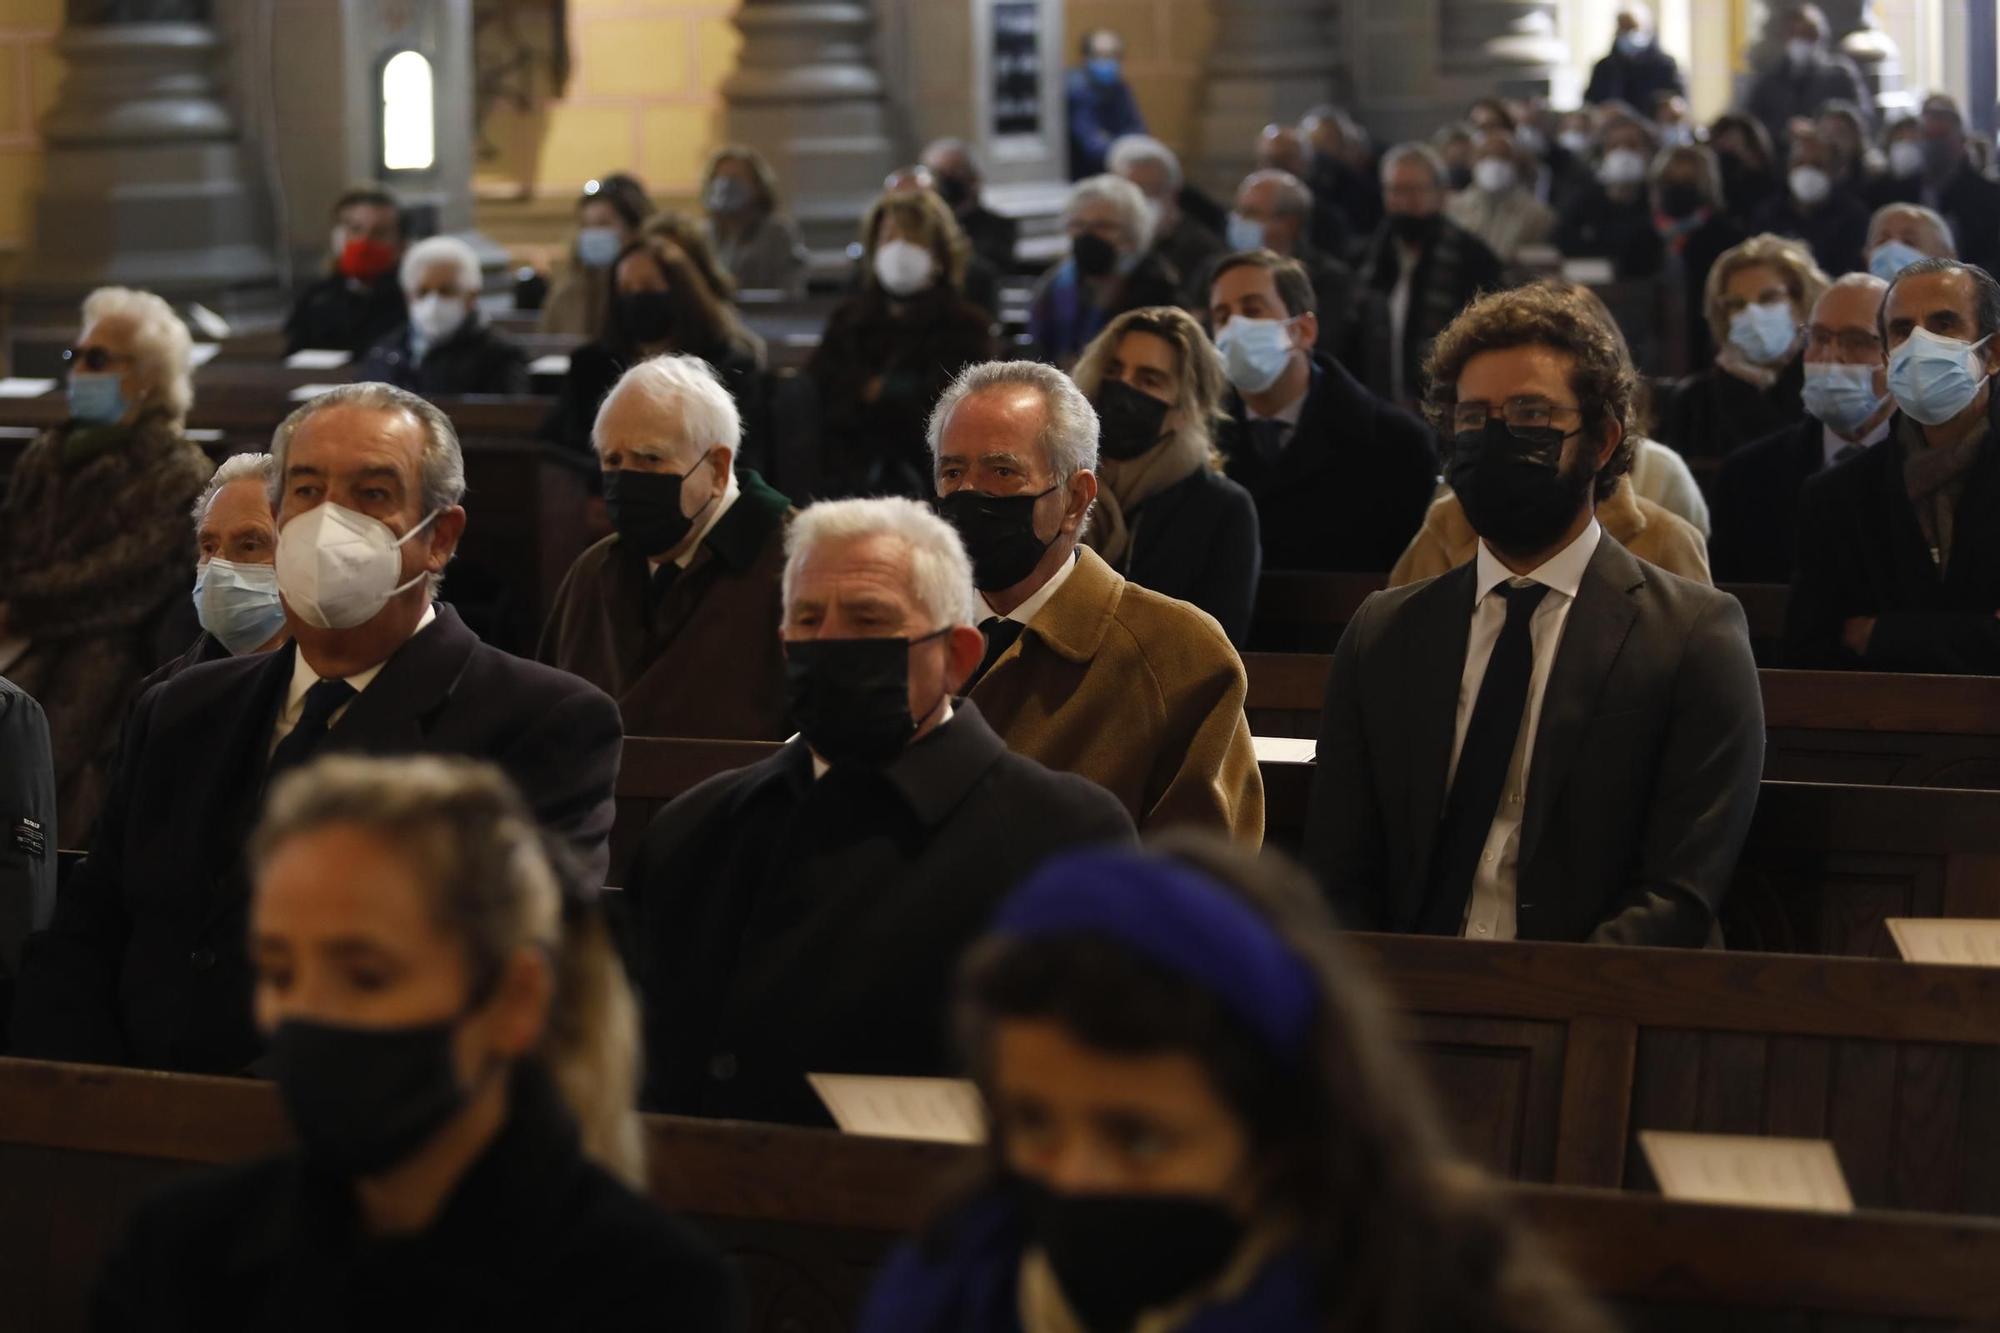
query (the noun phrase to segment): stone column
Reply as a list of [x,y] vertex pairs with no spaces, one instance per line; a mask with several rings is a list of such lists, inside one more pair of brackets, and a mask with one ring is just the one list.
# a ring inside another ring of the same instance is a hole
[[1436,0],[1436,4],[1414,4],[1407,0],[1349,0],[1366,6],[1358,15],[1359,43],[1352,59],[1359,109],[1380,147],[1406,138],[1427,136],[1439,126],[1462,117],[1470,102],[1481,95],[1545,95],[1558,68],[1569,56],[1558,31],[1557,0]]
[[1214,0],[1215,42],[1208,59],[1197,131],[1199,146],[1190,174],[1221,198],[1231,198],[1242,176],[1254,165],[1257,137],[1268,123],[1295,121],[1314,104],[1337,99],[1345,94],[1334,4],[1329,0]]
[[845,245],[900,154],[888,128],[884,89],[869,52],[872,18],[866,5],[850,0],[744,0],[735,21],[744,36],[737,69],[724,84],[726,137],[758,147],[769,159],[787,189],[789,207],[815,248]]
[[19,322],[71,321],[78,298],[97,286],[117,284],[149,289],[177,304],[197,300],[227,314],[265,314],[278,307],[265,189],[245,158],[236,123],[220,96],[215,76],[223,45],[203,10],[182,6],[199,19],[155,22],[123,21],[116,7],[77,5],[56,46],[68,69],[58,99],[40,126],[45,145],[44,185],[33,209],[33,240],[15,290]]

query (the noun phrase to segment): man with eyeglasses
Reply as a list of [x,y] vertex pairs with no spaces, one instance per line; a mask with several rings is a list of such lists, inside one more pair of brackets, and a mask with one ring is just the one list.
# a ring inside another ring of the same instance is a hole
[[1888,284],[1868,273],[1849,273],[1833,284],[1812,307],[1805,334],[1803,401],[1809,415],[1729,454],[1722,464],[1712,499],[1711,567],[1718,582],[1788,583],[1793,575],[1799,496],[1808,478],[1886,438],[1894,405],[1888,393],[1886,353],[1876,323]]
[[1451,483],[1481,541],[1475,560],[1440,577],[1371,596],[1348,626],[1333,660],[1305,840],[1307,858],[1350,928],[1451,936],[1695,947],[1720,941],[1718,912],[1755,806],[1765,742],[1759,686],[1743,613],[1733,598],[1640,562],[1601,530],[1594,509],[1629,467],[1637,435],[1627,433],[1637,379],[1622,343],[1581,293],[1543,284],[1481,297],[1440,335],[1427,366],[1433,420],[1452,437]]

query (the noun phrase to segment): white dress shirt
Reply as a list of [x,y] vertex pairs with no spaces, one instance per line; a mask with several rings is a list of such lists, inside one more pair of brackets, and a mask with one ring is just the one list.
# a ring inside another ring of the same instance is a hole
[[1839,435],[1829,426],[1823,427],[1823,467],[1832,467],[1838,454],[1851,447],[1869,448],[1888,437],[1892,418],[1885,419],[1864,436],[1856,440],[1849,440]]
[[[294,730],[302,716],[306,693],[322,679],[307,662],[302,652],[294,648],[294,671],[285,703],[278,716],[268,750],[274,751],[280,742]],[[387,661],[387,659],[343,679],[355,690],[357,699],[379,674]],[[427,605],[423,616],[409,638],[413,639],[436,621],[435,603]],[[329,717],[328,728],[337,725],[354,702],[350,699]]]
[[[694,539],[688,542],[685,550],[673,560],[677,567],[685,572],[707,535],[740,496],[740,487],[733,466],[720,499],[694,530]],[[649,574],[657,573],[663,561],[648,556],[647,561]]]
[[1585,530],[1564,549],[1525,576],[1515,576],[1480,542],[1476,557],[1476,595],[1461,683],[1447,784],[1455,778],[1459,757],[1486,670],[1506,620],[1506,601],[1494,591],[1505,581],[1519,588],[1538,583],[1549,588],[1531,617],[1532,668],[1523,716],[1500,799],[1474,878],[1463,935],[1479,940],[1511,940],[1516,935],[1516,887],[1520,834],[1534,743],[1545,689],[1581,579],[1602,537],[1602,529],[1594,517]]
[[[1031,623],[1033,618],[1053,597],[1075,568],[1077,556],[1073,550],[1071,558],[1060,567],[1040,589],[1004,617],[1025,625]],[[981,599],[994,616],[1000,615],[982,592]]]
[[1407,387],[1404,383],[1404,361],[1403,350],[1415,274],[1421,259],[1421,251],[1407,246],[1392,237],[1391,245],[1399,263],[1398,275],[1387,299],[1390,328],[1390,376],[1392,401],[1399,402],[1404,399]]

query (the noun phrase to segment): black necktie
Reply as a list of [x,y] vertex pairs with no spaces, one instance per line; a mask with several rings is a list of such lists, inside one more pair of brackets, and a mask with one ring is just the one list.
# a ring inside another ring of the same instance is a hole
[[305,696],[301,715],[293,730],[282,739],[272,753],[267,769],[267,781],[274,779],[284,772],[307,761],[318,748],[328,731],[332,715],[357,695],[355,688],[342,679],[322,679],[309,688]]
[[998,660],[1019,638],[1025,626],[1022,622],[1003,617],[992,617],[982,623],[980,628],[986,639],[986,651],[976,671],[963,688],[968,693],[984,676]]
[[1457,934],[1503,790],[1523,718],[1533,666],[1531,616],[1550,589],[1538,583],[1519,588],[1505,582],[1495,589],[1506,601],[1506,619],[1482,679],[1449,792],[1433,858],[1430,890],[1422,928],[1425,934]]

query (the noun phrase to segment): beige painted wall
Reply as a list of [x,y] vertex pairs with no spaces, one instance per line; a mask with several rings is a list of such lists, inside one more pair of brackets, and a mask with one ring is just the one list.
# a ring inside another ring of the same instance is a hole
[[0,7],[0,270],[7,268],[29,239],[31,206],[41,180],[41,149],[35,126],[53,101],[60,82],[61,66],[52,45],[63,18],[63,0],[6,0]]

